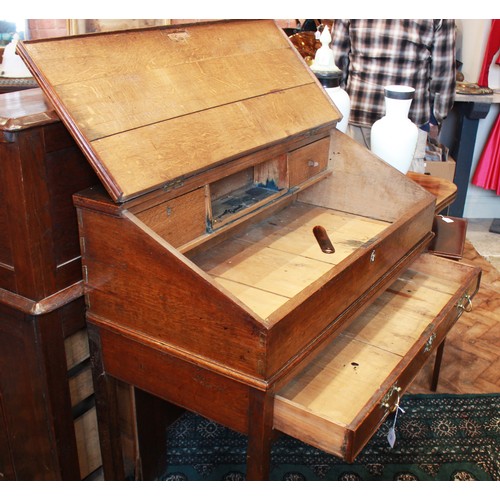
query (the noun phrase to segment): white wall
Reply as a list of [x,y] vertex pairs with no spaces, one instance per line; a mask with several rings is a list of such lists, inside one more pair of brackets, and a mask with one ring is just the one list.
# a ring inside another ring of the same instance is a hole
[[[484,55],[492,20],[472,19],[457,20],[457,59],[463,63],[461,70],[464,74],[465,81],[477,83],[482,66]],[[500,197],[492,190],[485,190],[469,183],[469,187],[464,210],[464,216],[468,218],[500,218]],[[474,173],[478,161],[500,108],[500,104],[493,104],[486,118],[479,121],[478,131],[471,169],[471,178]],[[488,83],[490,87],[500,93],[500,67],[493,62],[490,68]],[[495,62],[498,54],[493,58]]]

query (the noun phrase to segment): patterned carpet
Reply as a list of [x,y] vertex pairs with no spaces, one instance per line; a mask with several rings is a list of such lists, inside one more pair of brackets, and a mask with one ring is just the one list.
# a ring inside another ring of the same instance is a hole
[[[348,464],[337,458],[287,436],[281,437],[273,444],[271,480],[316,481],[378,481],[405,481],[409,480],[432,481],[500,481],[500,394],[485,395],[407,395],[402,400],[401,406],[406,413],[398,413],[396,428],[396,441],[392,450],[388,443],[387,434],[393,424],[394,416],[390,416],[353,464]],[[175,481],[234,481],[245,479],[246,437],[208,420],[187,412],[169,429],[167,465],[158,480]]]

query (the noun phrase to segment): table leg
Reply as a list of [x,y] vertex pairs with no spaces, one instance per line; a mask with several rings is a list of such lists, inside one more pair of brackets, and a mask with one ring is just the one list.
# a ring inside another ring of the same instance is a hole
[[139,444],[140,462],[140,475],[141,479],[147,481],[156,479],[165,468],[167,464],[166,457],[168,444],[167,441],[167,428],[184,413],[184,409],[157,397],[149,394],[139,389],[135,388],[135,408],[136,414],[137,436]]
[[437,389],[441,365],[444,350],[445,342],[446,338],[437,348],[432,379],[431,386],[431,390],[435,392]]
[[104,476],[105,480],[125,480],[125,474],[121,442],[118,402],[116,387],[116,380],[105,373],[101,355],[99,332],[90,325],[88,326],[89,338],[89,344],[97,414],[100,445]]
[[274,398],[271,392],[263,392],[255,389],[251,389],[250,398],[249,421],[247,459],[247,480],[261,481],[269,479],[270,467],[270,459],[273,431],[272,427],[273,421],[273,408]]

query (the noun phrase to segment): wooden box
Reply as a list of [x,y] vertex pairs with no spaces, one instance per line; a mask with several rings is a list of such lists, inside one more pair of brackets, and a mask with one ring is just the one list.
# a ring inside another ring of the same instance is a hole
[[425,173],[433,176],[440,177],[453,182],[455,174],[456,166],[456,161],[452,159],[450,160],[441,162],[433,161],[425,161]]
[[[276,394],[335,340],[338,335],[417,260],[430,241],[436,198],[336,129],[340,114],[282,31],[271,21],[234,21],[138,30],[23,43],[21,54],[96,171],[102,184],[74,196],[78,211],[89,328],[91,337],[104,466],[108,477],[119,477],[123,470],[116,429],[115,380],[122,381],[249,435],[248,478],[266,477]],[[335,250],[324,253],[323,239],[314,237],[317,226],[323,228]],[[456,285],[471,295],[477,284],[477,273],[469,272],[465,285]],[[374,432],[383,417],[378,415],[366,435]]]
[[[88,376],[90,372],[77,218],[72,199],[73,193],[96,183],[96,175],[40,89],[0,94],[0,385],[0,423],[2,438],[0,449],[0,477],[4,479],[35,480],[82,479],[100,467],[99,442],[89,436],[87,421],[95,421],[92,383]],[[87,459],[83,449],[93,449],[94,460]],[[70,354],[76,351],[82,354],[76,358]],[[68,364],[68,356],[75,358]]]

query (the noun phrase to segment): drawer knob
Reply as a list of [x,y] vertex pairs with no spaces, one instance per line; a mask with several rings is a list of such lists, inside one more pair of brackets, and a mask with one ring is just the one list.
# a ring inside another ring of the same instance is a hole
[[314,160],[309,160],[308,162],[308,166],[311,167],[317,167],[319,166],[319,162],[313,161]]

